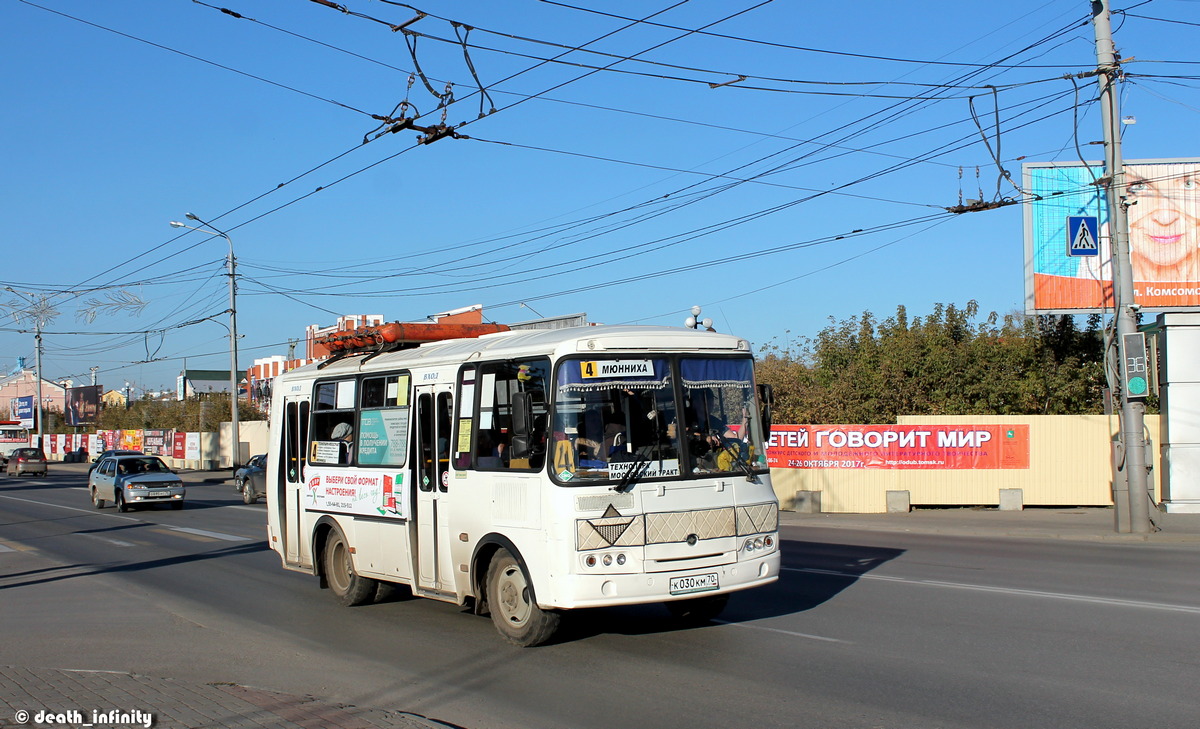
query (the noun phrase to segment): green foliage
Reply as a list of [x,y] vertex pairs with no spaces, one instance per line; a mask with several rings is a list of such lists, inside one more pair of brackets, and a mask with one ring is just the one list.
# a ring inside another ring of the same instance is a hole
[[[95,427],[82,428],[78,430],[156,429],[196,432],[218,432],[220,423],[230,421],[230,407],[228,395],[219,393],[199,399],[176,401],[141,400],[131,402],[129,408],[119,407],[102,407]],[[54,411],[47,411],[45,433],[72,433],[78,429],[66,426],[61,413]],[[239,421],[266,420],[266,414],[244,403],[239,401],[238,413]]]
[[841,321],[833,321],[816,336],[765,346],[757,368],[758,381],[774,385],[776,423],[894,423],[898,415],[1055,414],[1099,413],[1103,411],[1103,339],[1098,315],[1089,318],[1081,330],[1072,316],[988,315],[980,321],[977,302],[971,301],[965,307],[937,304],[930,316],[910,318],[904,306],[899,306],[894,316],[881,321],[869,312]]

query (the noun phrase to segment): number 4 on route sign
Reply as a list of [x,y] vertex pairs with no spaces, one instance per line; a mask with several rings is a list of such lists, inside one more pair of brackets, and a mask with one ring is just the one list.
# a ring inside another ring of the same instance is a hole
[[1098,218],[1094,216],[1067,216],[1067,254],[1074,257],[1099,255]]

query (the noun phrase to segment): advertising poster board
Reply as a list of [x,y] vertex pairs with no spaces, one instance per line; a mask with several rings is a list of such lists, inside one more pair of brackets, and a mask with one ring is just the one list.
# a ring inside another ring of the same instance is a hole
[[201,434],[197,432],[187,432],[185,442],[185,451],[184,455],[187,460],[199,460],[201,457]]
[[[1026,313],[1084,313],[1112,308],[1112,259],[1107,206],[1103,189],[1096,183],[1105,172],[1099,163],[1024,163],[1023,172],[1024,189],[1033,199],[1025,208]],[[1125,163],[1130,256],[1136,300],[1145,310],[1184,311],[1200,308],[1200,159],[1133,160]],[[1096,221],[1098,251],[1089,251],[1092,227],[1081,224],[1088,220]]]
[[156,455],[169,455],[170,431],[158,429],[149,429],[143,431],[143,443],[142,450],[144,453]]
[[82,387],[70,388],[66,390],[65,413],[65,419],[68,426],[81,426],[94,424],[98,418],[100,399],[102,388],[98,386],[86,386]]
[[13,418],[19,421],[21,426],[25,428],[32,428],[36,427],[36,419],[35,396],[29,396],[12,398],[10,401],[10,410]]
[[120,431],[120,444],[118,448],[128,450],[142,450],[143,443],[142,430],[124,430]]
[[766,460],[771,468],[818,469],[1028,469],[1030,465],[1029,425],[984,424],[980,425],[772,425]]

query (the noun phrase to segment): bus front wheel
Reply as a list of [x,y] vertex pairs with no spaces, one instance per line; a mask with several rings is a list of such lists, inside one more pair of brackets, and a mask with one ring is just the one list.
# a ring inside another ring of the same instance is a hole
[[344,606],[351,607],[361,605],[371,601],[377,589],[377,581],[357,574],[354,568],[349,544],[341,530],[335,528],[330,533],[325,544],[324,557],[325,578],[328,586],[335,596]]
[[540,645],[551,638],[559,626],[561,615],[558,611],[542,610],[534,602],[528,580],[520,564],[507,550],[501,549],[494,556],[490,564],[487,577],[487,590],[488,606],[493,622],[504,639],[515,645],[525,647]]

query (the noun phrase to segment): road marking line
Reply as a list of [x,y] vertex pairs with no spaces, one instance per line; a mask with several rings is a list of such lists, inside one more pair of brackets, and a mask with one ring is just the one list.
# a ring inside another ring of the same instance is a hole
[[181,533],[159,524],[159,526],[150,530],[150,531],[161,535],[173,537],[180,537],[199,542],[209,544],[218,541],[210,537],[202,536],[186,533]]
[[850,641],[798,632],[779,629],[754,624],[733,622],[717,619],[712,622],[719,624],[760,630],[825,642],[840,643],[846,644]]
[[100,540],[119,547],[131,547],[135,546],[133,543],[120,540],[87,533],[75,533],[82,536]]
[[894,582],[916,585],[995,593],[1115,606],[1200,614],[1200,607],[1114,598],[1108,598],[1016,588],[1010,588],[933,580],[922,580],[890,576],[847,573],[829,570],[806,568],[781,568],[786,571],[835,576],[846,578]]
[[239,542],[246,541],[252,541],[250,538],[192,528],[184,527],[169,526],[168,529],[172,531],[185,533],[227,541]]
[[0,553],[7,552],[14,552],[18,550],[16,550],[0,542]]
[[4,495],[0,495],[0,498],[40,505],[48,506],[102,516],[135,522],[139,522],[139,519],[123,516],[116,514],[110,514],[94,509],[84,509],[45,502]]

